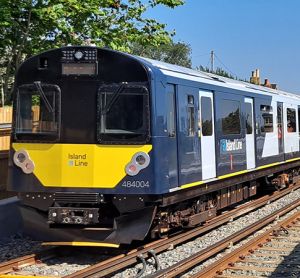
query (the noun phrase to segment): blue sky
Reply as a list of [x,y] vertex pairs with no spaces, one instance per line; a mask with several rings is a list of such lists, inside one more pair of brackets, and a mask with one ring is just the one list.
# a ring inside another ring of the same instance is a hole
[[[217,56],[229,70],[240,78],[249,78],[252,70],[259,68],[261,73],[261,81],[267,78],[273,83],[277,83],[280,89],[300,94],[300,15],[300,0],[186,0],[185,4],[172,10],[164,7],[157,7],[148,12],[145,16],[154,18],[161,22],[167,24],[167,30],[176,30],[175,41],[181,40],[191,45],[193,67],[200,65],[208,66],[210,50],[214,50]],[[216,60],[216,66],[225,67]]]

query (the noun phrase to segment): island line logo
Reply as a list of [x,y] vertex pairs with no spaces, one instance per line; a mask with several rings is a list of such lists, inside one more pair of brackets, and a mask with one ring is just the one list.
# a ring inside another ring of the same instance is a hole
[[88,165],[87,158],[87,154],[70,154],[69,152],[68,157],[68,165],[74,167],[87,167]]

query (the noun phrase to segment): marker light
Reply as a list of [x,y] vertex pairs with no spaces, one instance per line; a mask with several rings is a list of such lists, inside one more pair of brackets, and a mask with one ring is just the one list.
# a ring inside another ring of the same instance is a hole
[[22,169],[24,173],[29,174],[33,172],[34,168],[34,164],[33,162],[28,160],[28,161],[25,162],[24,164],[25,164],[23,168]]
[[134,154],[130,162],[126,165],[125,170],[125,171],[128,175],[133,176],[137,175],[140,171],[148,166],[150,162],[150,158],[148,154],[143,152],[139,152],[135,154]]
[[16,166],[20,167],[26,175],[27,174],[31,174],[34,170],[35,166],[33,161],[31,160],[27,151],[23,149],[20,150],[15,152],[14,157],[13,155],[13,160]]
[[137,167],[134,165],[130,165],[129,167],[129,171],[132,172],[136,172],[137,171]]
[[75,58],[79,60],[82,59],[83,55],[84,54],[80,51],[76,51],[74,55]]

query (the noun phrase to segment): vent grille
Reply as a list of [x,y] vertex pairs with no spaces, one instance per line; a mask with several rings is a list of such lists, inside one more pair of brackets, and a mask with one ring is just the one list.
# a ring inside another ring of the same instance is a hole
[[54,201],[58,203],[64,203],[64,204],[68,203],[72,203],[91,204],[95,204],[99,203],[103,201],[102,199],[103,197],[98,193],[74,193],[60,192],[56,192],[54,195]]

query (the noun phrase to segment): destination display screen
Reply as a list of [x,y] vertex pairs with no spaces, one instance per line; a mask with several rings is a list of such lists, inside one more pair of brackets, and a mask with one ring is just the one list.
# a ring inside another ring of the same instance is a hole
[[97,64],[95,63],[63,63],[62,66],[62,74],[65,75],[96,75],[97,73]]

